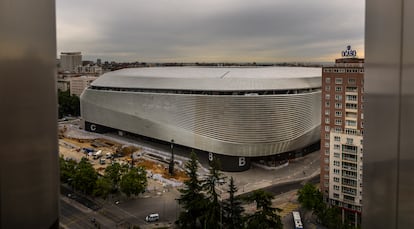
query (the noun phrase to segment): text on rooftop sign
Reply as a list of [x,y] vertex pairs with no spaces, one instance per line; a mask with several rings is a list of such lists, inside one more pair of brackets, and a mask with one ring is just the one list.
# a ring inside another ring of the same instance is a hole
[[356,50],[351,50],[351,47],[352,46],[348,45],[346,50],[342,51],[342,57],[356,57],[357,53]]

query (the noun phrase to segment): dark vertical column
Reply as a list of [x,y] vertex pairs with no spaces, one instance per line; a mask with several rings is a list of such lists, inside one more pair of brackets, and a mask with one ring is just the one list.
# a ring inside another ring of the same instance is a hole
[[0,228],[58,228],[58,218],[59,214],[58,201],[59,182],[58,165],[57,130],[57,108],[55,80],[56,46],[55,11],[55,0],[40,0],[36,1],[16,0],[0,0],[0,127]]
[[413,177],[414,171],[414,92],[414,26],[413,28],[414,17],[413,13],[414,7],[414,2],[410,0],[404,0],[402,10],[402,45],[401,50],[402,54],[401,75],[401,100],[400,117],[401,121],[400,128],[400,155],[398,188],[398,228],[404,228],[413,227],[414,223],[414,219],[413,215],[414,209],[414,181]]
[[[366,61],[365,84],[366,100],[364,144],[364,166],[363,213],[362,218],[363,228],[404,228],[413,226],[412,210],[403,212],[402,208],[412,209],[412,192],[408,199],[406,191],[413,187],[412,175],[414,167],[407,162],[413,159],[412,147],[409,154],[406,147],[413,145],[412,135],[413,117],[411,112],[411,117],[407,116],[413,108],[412,100],[407,95],[414,90],[413,84],[408,78],[410,59],[413,55],[405,52],[413,51],[411,43],[414,39],[407,39],[407,31],[409,24],[407,16],[410,10],[403,5],[410,1],[398,0],[366,0],[366,40],[365,44]],[[408,217],[412,218],[401,225],[401,219]]]

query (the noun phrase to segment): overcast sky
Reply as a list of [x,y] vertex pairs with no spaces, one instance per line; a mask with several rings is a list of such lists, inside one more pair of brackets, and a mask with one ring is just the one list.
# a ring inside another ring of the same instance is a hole
[[151,62],[230,62],[234,61],[249,62],[314,61],[332,61],[340,56],[340,52],[349,44],[357,50],[359,58],[364,56],[364,22],[365,0],[191,0],[57,0],[57,41],[58,53],[65,51],[81,51],[85,59],[94,60],[98,58],[105,60]]

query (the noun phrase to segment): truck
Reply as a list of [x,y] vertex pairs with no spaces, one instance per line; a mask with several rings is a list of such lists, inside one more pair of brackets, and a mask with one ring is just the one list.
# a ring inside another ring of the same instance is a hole
[[106,163],[106,159],[104,158],[100,158],[99,162],[102,166],[103,165]]
[[101,150],[97,151],[97,152],[93,154],[93,158],[96,159],[100,158],[102,155],[102,150]]

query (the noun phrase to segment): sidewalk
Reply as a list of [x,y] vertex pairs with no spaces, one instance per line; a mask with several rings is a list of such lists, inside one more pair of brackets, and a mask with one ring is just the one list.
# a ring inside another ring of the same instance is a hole
[[[232,176],[238,189],[237,195],[238,195],[269,186],[279,184],[287,183],[289,182],[303,180],[303,181],[308,180],[320,174],[319,159],[320,159],[319,150],[300,158],[290,161],[289,165],[288,165],[277,170],[268,170],[261,168],[253,166],[248,170],[243,172],[222,172],[227,178],[227,182]],[[226,184],[218,188],[225,194],[228,185]]]

